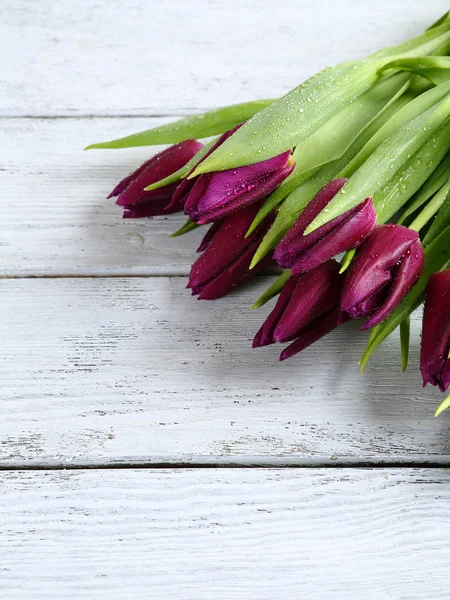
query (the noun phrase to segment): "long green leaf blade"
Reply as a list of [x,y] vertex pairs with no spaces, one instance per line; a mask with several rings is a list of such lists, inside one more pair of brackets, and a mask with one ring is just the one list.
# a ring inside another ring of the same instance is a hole
[[390,77],[379,80],[353,102],[336,111],[329,120],[305,140],[300,142],[296,147],[294,153],[294,159],[296,163],[295,172],[292,176],[300,177],[329,162],[337,159],[344,154],[365,127],[382,111],[401,94],[405,91],[411,76],[404,73],[399,73]]
[[[295,221],[308,203],[321,188],[334,178],[347,176],[346,168],[351,160],[382,126],[389,119],[407,103],[412,99],[408,94],[404,94],[378,115],[361,133],[355,141],[342,157],[325,165],[290,193],[280,208],[274,222],[259,246],[251,264],[251,269],[269,252],[275,247]],[[256,228],[263,219],[261,218],[264,213],[265,204],[254,219],[250,231]],[[272,196],[268,200],[269,204]]]
[[404,58],[395,60],[382,67],[381,72],[393,69],[399,69],[409,71],[417,74],[427,79],[435,85],[438,85],[444,83],[450,79],[450,57],[437,56],[429,57],[424,57]]
[[120,149],[124,148],[176,143],[193,138],[204,138],[220,134],[251,118],[259,111],[269,106],[276,100],[270,99],[242,103],[220,108],[196,115],[187,117],[174,122],[106,142],[91,144],[85,149]]
[[[382,143],[397,132],[400,128],[421,115],[427,110],[435,106],[447,96],[450,92],[450,82],[421,93],[421,86],[417,91],[418,95],[396,112],[394,116],[385,122],[375,133],[348,165],[342,176],[348,177],[354,174]],[[410,88],[414,88],[413,95],[416,91],[417,84],[412,80]]]
[[[406,202],[425,180],[421,181],[419,186],[408,196],[404,198],[407,186],[411,190],[411,182],[405,178],[409,172],[417,183],[417,171],[421,171],[437,158],[437,153],[430,147],[427,154],[423,152],[426,161],[421,168],[417,158],[414,168],[410,168],[412,159],[428,142],[431,146],[437,145],[437,138],[446,138],[450,131],[448,124],[438,133],[450,114],[450,94],[447,98],[398,130],[395,134],[385,140],[355,173],[327,206],[327,210],[321,212],[306,230],[305,234],[310,233],[340,215],[356,206],[368,197],[373,197],[380,222],[383,222],[398,210],[402,205],[397,197],[395,208],[390,202],[394,188],[404,197],[402,203]],[[443,152],[431,171],[435,169],[449,148],[444,146]]]
[[425,236],[422,243],[426,247],[450,225],[450,192],[447,185],[447,189],[442,188],[440,191],[445,191],[445,197],[443,200],[443,203],[432,224]]
[[441,162],[437,168],[412,198],[406,209],[397,221],[397,224],[404,224],[410,216],[431,198],[446,182],[450,177],[450,153],[448,153]]
[[310,136],[323,125],[342,107],[352,102],[379,78],[378,70],[393,59],[415,54],[419,56],[430,54],[450,38],[450,24],[444,24],[429,31],[416,38],[371,58],[345,63],[322,71],[306,81],[273,104],[255,115],[198,167],[195,174],[229,169],[262,161],[295,147]]

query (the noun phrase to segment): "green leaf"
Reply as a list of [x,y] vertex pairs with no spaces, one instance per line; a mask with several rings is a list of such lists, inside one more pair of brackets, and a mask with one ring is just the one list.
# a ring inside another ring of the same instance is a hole
[[198,163],[213,146],[217,142],[218,138],[216,137],[205,145],[182,167],[177,171],[173,173],[165,178],[158,181],[148,186],[143,190],[147,191],[154,190],[175,182],[184,178]]
[[417,83],[411,79],[410,91],[403,96],[409,97],[411,101],[406,103],[389,119],[379,128],[365,145],[352,160],[344,171],[342,176],[348,177],[354,174],[382,143],[397,132],[401,127],[406,125],[421,115],[427,110],[436,105],[445,98],[450,92],[450,82],[431,89],[422,93],[422,86],[417,87]]
[[328,205],[326,209],[319,214],[304,232],[308,234],[354,207],[368,197],[372,197],[376,208],[379,222],[383,223],[391,216],[415,193],[437,166],[447,152],[450,133],[450,122],[446,121],[450,113],[450,95],[443,100],[403,126],[380,145],[354,174]]
[[175,232],[170,235],[170,238],[173,238],[178,237],[196,229],[199,225],[193,222],[188,218],[184,225],[179,229]]
[[107,142],[93,144],[84,149],[117,149],[133,147],[176,143],[193,138],[203,138],[213,136],[224,132],[249,119],[259,111],[267,107],[276,100],[266,99],[227,106],[196,115],[183,118],[177,121]]
[[439,190],[450,177],[450,153],[448,153],[441,162],[437,168],[411,199],[411,200],[406,209],[397,221],[398,224],[402,224],[428,200]]
[[429,246],[424,249],[425,255],[425,265],[421,276],[418,282],[386,320],[372,329],[368,342],[360,363],[363,372],[369,359],[377,347],[399,326],[401,322],[413,312],[422,303],[427,282],[430,276],[435,272],[441,269],[449,259],[450,255],[450,226],[448,226],[440,235],[431,242]]
[[434,414],[435,417],[439,416],[443,411],[450,407],[450,396],[449,396],[439,405]]
[[275,296],[279,294],[288,280],[291,275],[290,269],[283,271],[283,272],[275,281],[255,302],[252,306],[252,310],[259,308],[265,304],[271,299]]
[[356,253],[356,248],[354,248],[346,252],[341,262],[341,267],[339,271],[339,275],[343,273],[347,270],[351,263]]
[[406,90],[411,76],[404,73],[399,73],[391,77],[383,78],[376,82],[367,91],[363,93],[353,102],[339,109],[330,117],[328,121],[307,138],[296,146],[293,157],[296,164],[292,179],[299,178],[325,164],[342,156],[355,140],[361,132],[377,115]]
[[448,181],[433,197],[409,226],[410,228],[419,232],[434,216],[450,197],[450,181]]
[[[342,157],[323,166],[293,191],[289,195],[280,208],[274,222],[261,243],[251,263],[251,269],[270,251],[274,248],[290,228],[306,206],[320,189],[334,178],[347,176],[347,167],[351,160],[382,126],[389,119],[407,103],[411,100],[411,96],[406,93],[392,103],[373,120],[369,124],[362,132]],[[264,204],[252,224],[250,231],[254,230],[261,221],[266,204]]]
[[448,11],[443,15],[426,30],[430,30],[443,24],[449,21],[450,21],[450,11]]
[[374,57],[358,61],[354,61],[328,68],[310,78],[281,99],[259,112],[229,138],[196,169],[195,174],[229,169],[262,161],[270,158],[296,146],[311,136],[343,107],[351,103],[377,81],[379,69],[392,60],[413,54],[418,56],[430,54],[450,38],[450,24],[444,24],[429,31],[408,42],[379,53]]
[[381,72],[394,69],[399,69],[409,71],[417,74],[427,79],[435,85],[438,85],[444,83],[450,79],[450,57],[443,56],[404,58],[395,60],[382,67]]
[[409,356],[410,338],[410,316],[408,315],[400,324],[400,335],[401,351],[401,355],[402,359],[401,364],[402,374],[406,370],[408,363]]
[[413,56],[421,56],[433,54],[438,49],[449,39],[444,35],[449,29],[450,21],[446,18],[442,17],[443,21],[439,24],[435,23],[422,34],[398,45],[379,51],[371,55],[371,57],[392,57],[401,54]]
[[446,189],[444,190],[445,196],[443,203],[432,224],[425,236],[422,243],[426,247],[450,225],[450,199],[449,184],[446,184]]

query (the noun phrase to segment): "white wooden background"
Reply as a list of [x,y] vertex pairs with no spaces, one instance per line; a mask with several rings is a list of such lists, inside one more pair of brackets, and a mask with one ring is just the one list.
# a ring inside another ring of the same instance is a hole
[[220,302],[196,302],[184,288],[200,232],[170,240],[166,237],[184,221],[181,216],[123,222],[119,208],[105,198],[117,181],[150,155],[145,149],[83,153],[85,144],[134,132],[196,111],[256,97],[277,97],[325,65],[364,55],[419,33],[448,8],[443,0],[364,3],[356,0],[215,1],[2,0],[0,7],[0,277],[0,402],[0,598],[5,599],[201,599],[371,598],[420,599],[449,598],[447,572],[450,529],[450,450],[449,415],[432,418],[440,394],[421,387],[418,373],[419,315],[414,317],[411,365],[407,376],[400,377],[397,337],[387,340],[361,378],[356,364],[366,340],[351,323],[292,360],[279,364],[277,347],[250,351],[251,338],[271,306],[250,313],[248,307],[269,282],[266,276]]

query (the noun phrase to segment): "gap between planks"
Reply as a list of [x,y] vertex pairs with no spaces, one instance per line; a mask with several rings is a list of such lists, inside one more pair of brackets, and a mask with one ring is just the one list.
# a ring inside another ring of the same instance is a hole
[[209,107],[201,107],[189,109],[177,108],[172,111],[141,113],[125,113],[121,114],[115,113],[108,114],[88,113],[66,114],[62,113],[58,114],[43,113],[37,114],[5,113],[0,113],[0,120],[20,119],[35,120],[48,120],[69,119],[74,120],[97,119],[141,119],[164,118],[182,118],[195,115],[217,109],[223,106],[211,106]]
[[204,461],[201,456],[191,461],[166,461],[154,462],[146,460],[132,461],[84,462],[63,463],[50,461],[26,463],[4,463],[0,465],[0,472],[17,471],[71,471],[94,470],[132,470],[136,469],[149,470],[167,470],[244,469],[268,470],[277,469],[295,469],[302,470],[321,469],[338,470],[353,469],[369,470],[402,469],[412,468],[419,469],[450,469],[450,463],[444,459],[429,461],[425,460],[417,461],[408,459],[404,460],[375,461],[355,458],[344,459],[340,458],[332,462],[318,461],[309,462],[297,459],[246,457],[232,460],[222,457],[214,457]]

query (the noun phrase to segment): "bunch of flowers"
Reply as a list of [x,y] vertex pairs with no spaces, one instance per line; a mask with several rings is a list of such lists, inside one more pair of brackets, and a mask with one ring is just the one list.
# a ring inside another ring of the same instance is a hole
[[[253,339],[253,348],[275,343],[288,343],[279,359],[288,359],[350,319],[363,319],[361,330],[370,329],[370,336],[361,361],[361,370],[380,343],[398,327],[400,334],[403,371],[408,363],[410,314],[424,302],[423,328],[420,364],[424,385],[430,383],[445,392],[450,384],[450,59],[450,13],[445,14],[422,35],[362,59],[324,69],[280,99],[258,101],[221,108],[109,142],[95,144],[87,148],[122,148],[163,144],[175,144],[150,159],[118,184],[111,194],[124,209],[124,218],[141,218],[183,211],[189,219],[174,237],[210,223],[199,249],[200,256],[192,266],[187,287],[200,299],[219,299],[248,279],[270,262],[282,268],[281,274],[253,306],[259,307],[278,295],[275,306]],[[436,413],[450,406],[450,397],[442,402]],[[204,144],[196,140],[212,138]]]

